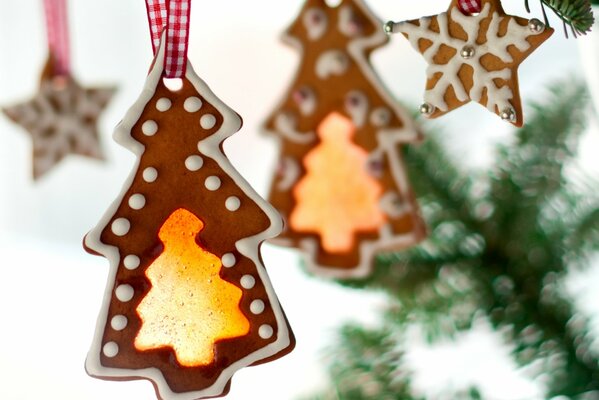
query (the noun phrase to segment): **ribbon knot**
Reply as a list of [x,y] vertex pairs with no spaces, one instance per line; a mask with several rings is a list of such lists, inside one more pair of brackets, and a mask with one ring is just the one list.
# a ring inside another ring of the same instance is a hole
[[191,0],[146,0],[147,11],[153,50],[155,55],[159,47],[164,30],[166,29],[166,54],[164,62],[164,73],[167,78],[181,78],[185,75],[187,64],[187,58],[189,35],[189,24],[191,4]]
[[466,15],[471,15],[480,13],[482,11],[482,7],[481,0],[458,0],[458,6],[462,13]]

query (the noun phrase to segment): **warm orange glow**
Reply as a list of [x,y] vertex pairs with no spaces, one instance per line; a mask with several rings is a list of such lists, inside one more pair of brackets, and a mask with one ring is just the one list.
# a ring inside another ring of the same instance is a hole
[[378,207],[383,190],[380,184],[368,174],[366,168],[368,152],[351,142],[355,132],[355,127],[351,121],[338,113],[331,113],[320,125],[317,132],[322,142],[305,157],[304,162],[307,174],[297,185],[294,190],[297,206],[290,216],[290,226],[298,232],[312,232],[320,234],[323,249],[331,253],[342,253],[350,251],[354,245],[355,233],[377,231],[385,222],[385,217]]
[[250,323],[238,308],[243,293],[240,289],[220,278],[221,261],[218,257],[199,247],[195,240],[196,235],[204,228],[204,224],[195,215],[183,209],[179,209],[172,214],[160,229],[159,236],[164,245],[164,252],[146,269],[146,275],[153,286],[136,310],[143,322],[135,341],[135,347],[142,351],[170,347],[174,349],[178,362],[184,366],[192,367],[211,364],[214,360],[214,344],[219,340],[246,335],[249,331]]

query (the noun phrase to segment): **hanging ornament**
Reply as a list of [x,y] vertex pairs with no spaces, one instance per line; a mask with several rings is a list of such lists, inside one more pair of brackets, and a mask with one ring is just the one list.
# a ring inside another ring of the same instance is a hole
[[399,23],[389,22],[384,26],[387,33],[402,33],[410,42],[413,47],[422,54],[429,65],[427,72],[428,81],[425,96],[425,101],[420,110],[425,117],[434,118],[441,116],[471,101],[476,101],[508,122],[520,128],[524,123],[518,83],[517,69],[526,58],[553,34],[553,30],[537,19],[528,19],[507,15],[504,11],[499,0],[453,0],[447,12],[435,16]]
[[[92,347],[86,362],[86,370],[91,376],[112,380],[148,379],[152,381],[160,399],[194,399],[221,396],[228,392],[232,375],[240,368],[273,360],[291,351],[295,340],[261,261],[259,249],[262,242],[277,235],[283,227],[277,212],[257,194],[233,167],[222,151],[222,142],[241,128],[241,118],[213,94],[206,84],[197,77],[187,59],[190,0],[146,0],[156,56],[141,96],[116,129],[115,139],[137,155],[136,165],[122,192],[97,227],[86,236],[84,243],[89,252],[109,258],[111,266],[105,297]],[[181,90],[171,91],[165,85],[164,78],[181,78]]]
[[35,181],[49,171],[68,154],[76,154],[96,159],[103,159],[97,129],[97,120],[114,93],[115,88],[82,88],[71,74],[68,27],[66,0],[44,0],[49,51],[49,57],[41,76],[39,92],[34,98],[27,102],[3,109],[4,113],[12,120],[27,130],[33,140],[33,176]]
[[285,40],[303,53],[300,69],[285,98],[266,123],[266,129],[280,139],[281,149],[279,167],[271,189],[270,200],[286,220],[286,230],[275,242],[303,250],[309,268],[315,273],[326,277],[349,278],[365,277],[371,273],[375,254],[383,250],[401,250],[418,243],[426,233],[409,183],[401,156],[401,146],[419,141],[421,136],[412,119],[392,98],[384,88],[369,62],[370,52],[388,42],[380,22],[361,0],[343,0],[339,6],[329,6],[325,0],[307,0],[298,18],[286,33]]

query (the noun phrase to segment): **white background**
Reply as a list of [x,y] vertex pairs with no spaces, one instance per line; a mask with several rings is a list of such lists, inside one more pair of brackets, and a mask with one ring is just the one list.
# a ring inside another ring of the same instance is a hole
[[[0,117],[0,400],[62,399],[153,399],[153,390],[148,382],[112,383],[91,379],[84,373],[83,364],[92,336],[108,272],[108,261],[85,254],[80,246],[83,235],[95,224],[118,193],[133,164],[133,155],[110,140],[111,131],[140,93],[152,56],[143,0],[70,1],[74,73],[83,85],[114,84],[120,89],[99,122],[106,164],[71,156],[35,185],[30,178],[31,143],[25,131]],[[237,0],[193,1],[190,56],[197,72],[215,92],[244,117],[244,128],[224,146],[234,165],[264,195],[276,157],[276,145],[259,134],[259,125],[281,97],[298,64],[298,54],[279,43],[279,36],[301,7],[301,0]],[[326,382],[322,351],[333,340],[336,327],[349,319],[375,325],[384,296],[348,290],[304,275],[293,252],[265,246],[264,260],[299,342],[294,353],[276,362],[239,371],[234,378],[230,399],[292,399],[314,391]],[[431,399],[451,399],[453,391],[479,383],[488,399],[522,400],[543,398],[541,384],[528,379],[526,371],[517,371],[509,358],[509,351],[482,321],[477,333],[462,336],[457,345],[442,344],[430,350],[415,334],[407,357],[415,371],[415,389]],[[41,0],[0,0],[0,104],[8,105],[34,95],[39,75],[47,54]],[[442,119],[447,145],[470,168],[483,168],[491,163],[493,144],[512,140],[512,129],[477,105],[470,105]],[[519,69],[524,100],[542,100],[546,84],[560,77],[581,76],[577,42],[564,39],[560,23],[553,21],[558,30],[554,36]],[[425,80],[423,59],[399,36],[373,56],[374,65],[395,96],[411,105],[420,103]],[[368,2],[382,19],[404,20],[441,12],[446,8],[446,1],[398,1],[372,0]],[[599,296],[589,290],[599,282],[599,273],[595,269],[572,280],[571,288],[578,293],[581,306],[586,312],[599,312]],[[599,172],[594,156],[599,144],[597,128],[591,130],[581,147],[583,165]],[[505,0],[507,12],[525,15],[521,0]]]

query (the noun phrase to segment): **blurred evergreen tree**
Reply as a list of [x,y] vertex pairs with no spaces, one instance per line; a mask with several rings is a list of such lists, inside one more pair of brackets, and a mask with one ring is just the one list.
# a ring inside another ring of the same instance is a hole
[[[593,346],[588,319],[576,310],[564,287],[564,278],[570,269],[588,267],[591,257],[599,248],[599,183],[585,176],[576,166],[576,151],[588,117],[589,100],[584,85],[571,79],[553,87],[543,103],[532,105],[533,116],[527,126],[517,131],[515,143],[499,147],[495,164],[488,173],[479,176],[459,168],[435,135],[422,145],[409,147],[404,154],[430,231],[430,238],[420,246],[409,251],[379,257],[375,274],[368,280],[339,283],[357,289],[386,292],[391,300],[380,329],[368,329],[354,325],[344,327],[339,334],[337,343],[329,350],[330,390],[315,399],[416,399],[410,391],[410,373],[402,361],[405,331],[412,323],[423,327],[431,341],[470,329],[475,319],[484,316],[514,349],[514,358],[522,366],[534,364],[547,383],[547,398],[562,396],[569,398],[599,398],[599,356]],[[462,394],[456,394],[456,399],[481,399],[479,391],[474,388]]]

